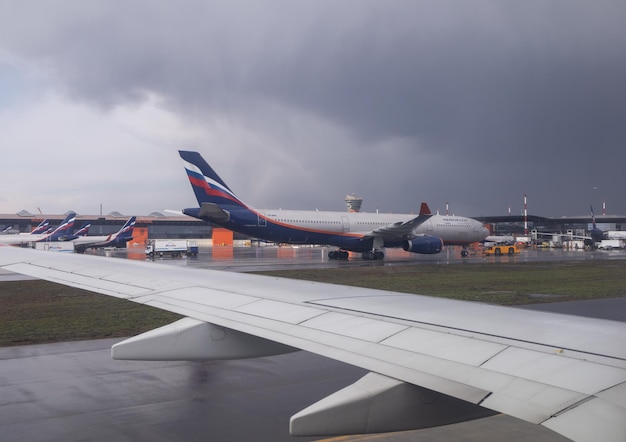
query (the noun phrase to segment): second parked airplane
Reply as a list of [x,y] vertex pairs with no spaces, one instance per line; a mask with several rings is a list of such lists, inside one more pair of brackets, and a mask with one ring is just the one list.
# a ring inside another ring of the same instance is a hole
[[136,217],[132,215],[118,231],[112,234],[101,236],[79,236],[72,240],[74,244],[76,253],[84,253],[87,248],[98,248],[111,247],[122,248],[126,247],[126,244],[133,239],[133,232],[136,221]]
[[385,214],[377,213],[314,211],[271,209],[252,209],[238,198],[202,157],[199,153],[191,151],[179,151],[194,193],[200,207],[183,209],[185,214],[251,237],[273,242],[295,244],[315,244],[336,246],[338,250],[329,251],[329,259],[344,259],[348,257],[348,251],[361,252],[364,259],[373,260],[384,259],[384,247],[399,248],[415,253],[424,254],[440,253],[444,245],[464,245],[463,256],[467,255],[466,244],[483,240],[490,233],[479,221],[466,217],[432,214],[426,203],[422,203],[419,215],[409,214]]

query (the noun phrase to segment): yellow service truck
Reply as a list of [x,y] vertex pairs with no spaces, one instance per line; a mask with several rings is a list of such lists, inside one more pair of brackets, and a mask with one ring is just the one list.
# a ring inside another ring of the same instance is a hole
[[503,255],[512,255],[520,253],[520,250],[517,244],[494,244],[496,245],[485,246],[482,253],[486,256],[494,255],[498,256]]

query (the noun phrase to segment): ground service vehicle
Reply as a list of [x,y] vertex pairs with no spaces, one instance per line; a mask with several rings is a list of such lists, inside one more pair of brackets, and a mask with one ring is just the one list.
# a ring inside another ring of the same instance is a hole
[[483,249],[483,254],[486,256],[494,255],[499,256],[504,254],[509,255],[519,254],[520,250],[517,244],[497,244],[488,246]]
[[150,257],[166,257],[196,256],[198,253],[198,246],[196,241],[193,241],[181,239],[158,239],[154,240],[151,240],[146,247],[145,254]]
[[600,241],[600,242],[597,247],[602,250],[606,250],[621,249],[624,247],[623,240],[619,239],[607,239]]
[[68,252],[72,253],[76,250],[72,241],[43,241],[34,243],[35,249],[40,250],[60,252]]

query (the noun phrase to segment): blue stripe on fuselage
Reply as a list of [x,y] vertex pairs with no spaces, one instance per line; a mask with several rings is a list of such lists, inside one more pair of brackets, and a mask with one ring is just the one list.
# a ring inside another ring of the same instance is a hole
[[[350,251],[361,252],[372,250],[373,238],[366,238],[362,235],[353,233],[345,233],[306,228],[276,221],[254,210],[231,204],[221,204],[220,207],[230,213],[230,218],[227,222],[218,223],[208,220],[221,227],[249,236],[279,243],[304,244],[319,244],[336,246]],[[194,210],[186,209],[187,214],[194,216]],[[261,219],[264,225],[259,225]]]

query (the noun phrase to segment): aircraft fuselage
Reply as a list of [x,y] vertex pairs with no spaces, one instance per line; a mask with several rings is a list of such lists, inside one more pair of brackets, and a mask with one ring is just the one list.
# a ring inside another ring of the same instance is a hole
[[[217,223],[212,219],[205,220],[242,234],[270,241],[297,244],[323,244],[336,246],[351,251],[364,252],[372,249],[374,237],[364,235],[377,229],[394,224],[408,222],[417,216],[413,214],[389,214],[358,212],[342,212],[264,209],[258,210],[244,209],[234,206],[224,208],[230,215],[228,221]],[[488,234],[481,222],[466,217],[442,215],[434,215],[413,230],[414,235],[427,235],[440,237],[446,245],[462,245],[482,240]],[[407,238],[398,236],[394,238],[385,237],[383,247],[400,247]],[[185,209],[185,213],[195,217],[194,209]]]

